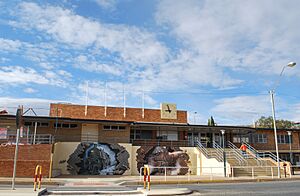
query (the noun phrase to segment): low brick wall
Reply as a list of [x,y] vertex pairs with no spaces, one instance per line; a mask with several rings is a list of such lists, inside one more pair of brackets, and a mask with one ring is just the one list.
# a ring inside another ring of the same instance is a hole
[[[42,172],[43,176],[48,176],[49,172],[52,144],[41,144],[37,145],[20,145],[19,148],[16,177],[34,177],[35,168],[38,164],[42,166]],[[8,146],[0,146],[0,177],[11,177],[13,173],[14,154],[15,150],[15,146],[10,145]]]

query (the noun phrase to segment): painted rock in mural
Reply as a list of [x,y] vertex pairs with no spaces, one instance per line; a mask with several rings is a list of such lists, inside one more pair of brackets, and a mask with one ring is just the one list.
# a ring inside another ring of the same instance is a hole
[[71,175],[121,175],[129,168],[128,157],[129,159],[129,154],[124,147],[117,144],[95,143],[80,143],[72,154],[69,156],[67,168]]
[[[140,168],[145,165],[149,165],[151,175],[153,175],[157,174],[158,175],[166,173],[164,172],[166,171],[169,175],[183,175],[187,174],[188,170],[189,155],[185,152],[176,147],[154,146],[141,146],[137,151],[137,157],[136,155],[137,165],[138,171],[141,172]],[[165,166],[169,168],[165,170]]]

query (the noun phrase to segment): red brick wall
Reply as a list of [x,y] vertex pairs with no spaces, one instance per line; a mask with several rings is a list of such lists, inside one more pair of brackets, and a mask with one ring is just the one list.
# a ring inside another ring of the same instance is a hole
[[[37,145],[21,145],[19,146],[17,166],[17,170],[16,177],[34,177],[35,168],[38,164],[42,166],[42,172],[43,176],[48,176],[49,173],[50,161],[52,145],[48,144],[41,144]],[[15,146],[0,146],[0,176],[5,177],[11,177],[13,172],[13,164],[14,160]]]
[[144,114],[144,118],[142,118],[142,108],[126,108],[126,117],[124,117],[124,112],[123,108],[119,107],[107,107],[107,115],[105,118],[104,112],[105,110],[103,106],[88,106],[88,112],[86,117],[85,114],[85,106],[81,105],[61,104],[50,104],[50,116],[54,117],[56,116],[65,117],[83,119],[111,120],[118,121],[128,121],[151,122],[160,122],[183,123],[187,123],[187,111],[177,111],[177,119],[161,119],[160,109],[145,109]]

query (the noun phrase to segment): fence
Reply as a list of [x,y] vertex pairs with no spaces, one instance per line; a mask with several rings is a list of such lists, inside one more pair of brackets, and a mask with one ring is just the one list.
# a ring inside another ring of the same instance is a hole
[[[150,166],[151,181],[185,181],[210,180],[219,180],[224,179],[224,167],[154,167]],[[278,166],[234,166],[232,167],[228,167],[227,177],[225,178],[234,180],[237,179],[249,179],[268,178],[272,179],[277,178]],[[287,167],[281,167],[281,177],[286,178],[292,178],[293,175],[300,175],[300,165],[296,166],[292,166],[291,168]],[[141,167],[140,170],[139,181],[142,182],[143,180],[143,173],[144,167]],[[187,172],[183,175],[176,174],[180,170],[184,170]],[[241,173],[240,171],[241,170],[245,173]]]
[[[37,135],[32,134],[28,134],[24,136],[19,138],[19,142],[22,144],[34,144],[32,143],[39,144],[52,144],[54,140],[53,136],[50,134],[35,134]],[[0,144],[4,145],[5,144],[12,144],[16,143],[16,134],[7,134],[5,138],[1,138],[0,140]]]

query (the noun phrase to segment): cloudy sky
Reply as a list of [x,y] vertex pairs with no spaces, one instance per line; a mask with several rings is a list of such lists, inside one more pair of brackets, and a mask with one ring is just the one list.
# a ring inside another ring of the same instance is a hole
[[300,61],[300,11],[300,1],[296,0],[263,0],[244,0],[211,0],[207,1],[195,0],[114,0],[10,1],[2,0],[0,6],[0,110],[6,109],[13,113],[19,104],[33,108],[40,115],[48,114],[49,102],[65,102],[84,104],[86,99],[86,89],[88,89],[88,104],[93,105],[103,105],[105,88],[107,93],[107,104],[113,106],[123,106],[123,90],[125,91],[127,107],[141,107],[143,94],[145,98],[145,107],[158,109],[161,102],[176,103],[179,110],[188,110],[191,123],[206,124],[209,117],[213,116],[218,124],[231,125],[245,125],[250,124],[261,116],[271,116],[270,89],[276,88],[276,106],[278,118],[300,121],[300,67],[286,68],[280,78],[279,75],[284,66],[291,61]]

